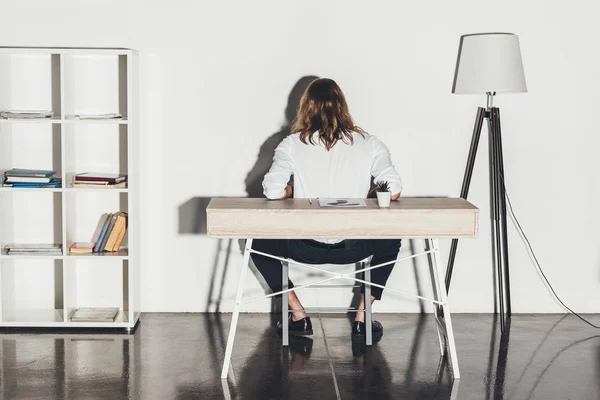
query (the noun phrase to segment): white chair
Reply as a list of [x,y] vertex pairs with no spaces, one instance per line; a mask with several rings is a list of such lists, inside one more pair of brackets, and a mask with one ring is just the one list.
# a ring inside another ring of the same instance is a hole
[[[371,296],[371,287],[370,282],[371,276],[371,269],[365,269],[370,267],[371,256],[365,259],[356,263],[357,269],[360,270],[364,269],[364,281],[369,283],[365,283],[365,309],[351,309],[345,310],[351,312],[365,312],[366,345],[371,346],[372,344],[372,305],[370,300]],[[288,315],[291,312],[305,311],[307,310],[289,310],[288,299],[287,292],[282,295],[282,346],[288,346],[289,344],[288,330],[289,332]],[[288,290],[289,263],[296,263],[292,260],[287,261],[282,261],[282,267],[283,271],[282,278],[283,291]],[[340,287],[345,285],[336,285]],[[332,288],[336,286],[328,286]]]

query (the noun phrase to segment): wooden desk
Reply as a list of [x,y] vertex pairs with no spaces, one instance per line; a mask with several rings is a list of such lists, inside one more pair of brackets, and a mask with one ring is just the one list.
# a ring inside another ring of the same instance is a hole
[[[367,199],[367,208],[343,208],[319,207],[317,199],[289,199],[277,201],[249,198],[213,198],[207,208],[207,235],[213,238],[246,238],[246,243],[222,372],[222,378],[226,379],[228,375],[245,280],[250,254],[257,251],[252,250],[252,240],[256,238],[281,239],[305,239],[328,238],[353,239],[425,238],[425,252],[397,259],[399,261],[425,254],[429,258],[434,298],[430,299],[391,288],[380,286],[384,289],[433,302],[441,354],[448,352],[455,380],[460,377],[450,311],[444,283],[443,268],[440,261],[437,238],[473,238],[477,236],[479,210],[466,200],[459,198],[401,198],[386,209],[379,208],[375,199]],[[366,294],[371,286],[379,286],[370,282],[370,270],[384,266],[380,264],[344,274],[340,274],[262,253],[269,257],[321,271],[333,277],[293,288],[297,290],[333,279],[349,279],[366,284]],[[287,293],[291,290],[284,286],[284,290],[251,300]],[[364,271],[366,281],[350,276]],[[370,335],[366,334],[368,345]]]
[[278,201],[250,198],[213,198],[207,208],[207,231],[210,238],[281,238],[285,239],[328,238],[352,239],[401,238],[471,238],[477,236],[478,218],[478,209],[466,200],[459,198],[402,198],[392,203],[389,209],[378,208],[376,199],[366,199],[367,207],[359,208],[344,208],[320,207],[314,198],[311,205],[308,199],[289,199]]

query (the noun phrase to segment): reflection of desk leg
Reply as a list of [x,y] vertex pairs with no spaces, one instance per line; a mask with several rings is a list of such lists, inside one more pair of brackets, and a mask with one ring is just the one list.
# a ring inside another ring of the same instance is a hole
[[[366,346],[372,346],[372,314],[371,291],[371,269],[366,269],[364,272],[364,277],[366,282],[365,287],[364,296],[365,312]],[[361,269],[370,268],[370,259],[366,262],[361,262]]]
[[441,302],[442,314],[435,317],[438,322],[441,318],[441,323],[438,324],[438,328],[442,330],[446,340],[447,351],[452,367],[453,374],[455,379],[459,379],[460,377],[457,355],[451,319],[451,315],[448,302],[446,286],[442,284],[444,277],[442,272],[439,254],[439,245],[437,239],[426,239],[426,251],[434,250],[430,253],[430,259],[434,270],[432,276],[435,285],[438,289],[434,296]]
[[[288,323],[289,311],[289,293],[284,293],[280,296],[282,296],[282,346],[289,346],[289,327]],[[288,287],[289,263],[285,262],[282,262],[282,289],[287,291]]]
[[232,352],[238,320],[245,279],[247,271],[249,268],[249,261],[250,251],[252,244],[252,239],[247,239],[243,259],[241,266],[238,287],[236,297],[228,338],[224,361],[221,376],[222,379],[227,379],[228,372],[231,360]]

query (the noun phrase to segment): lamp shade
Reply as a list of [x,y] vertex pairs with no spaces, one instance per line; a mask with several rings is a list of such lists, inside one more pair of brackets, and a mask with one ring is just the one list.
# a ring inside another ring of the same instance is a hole
[[461,36],[457,60],[452,93],[459,94],[475,94],[491,92],[505,93],[516,92],[527,92],[518,36],[510,33],[482,33]]

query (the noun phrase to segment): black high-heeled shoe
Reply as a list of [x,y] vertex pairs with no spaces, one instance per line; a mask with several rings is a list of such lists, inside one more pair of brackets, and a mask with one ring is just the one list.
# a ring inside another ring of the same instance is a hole
[[[306,317],[302,319],[297,321],[293,321],[291,314],[288,318],[288,328],[289,336],[308,336],[313,335],[313,330],[311,321],[310,317]],[[282,326],[282,321],[277,322],[277,330],[280,335],[283,329]]]
[[[354,321],[352,325],[352,338],[354,339],[365,340],[366,336],[366,326],[364,322]],[[380,341],[383,335],[383,328],[382,324],[378,321],[372,321],[372,334],[373,342],[377,342]]]

